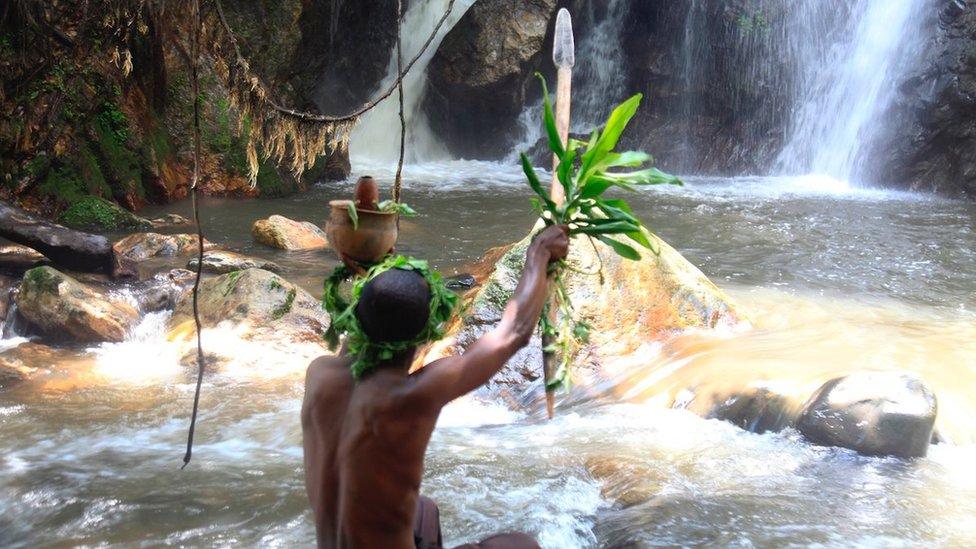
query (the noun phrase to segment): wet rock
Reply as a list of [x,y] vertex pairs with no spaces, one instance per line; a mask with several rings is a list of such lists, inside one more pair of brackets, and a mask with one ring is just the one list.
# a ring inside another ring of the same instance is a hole
[[38,251],[60,266],[76,271],[112,273],[114,264],[114,258],[112,247],[107,239],[103,237],[74,230],[36,218],[19,209],[0,203],[0,236]]
[[0,389],[5,389],[26,380],[36,373],[38,369],[35,365],[35,349],[32,347],[45,347],[40,345],[29,343],[24,343],[16,347],[0,352]]
[[558,0],[480,0],[470,8],[445,38],[428,67],[428,92],[425,96],[424,108],[433,128],[456,156],[467,158],[494,158],[509,151],[519,115],[523,108],[533,73],[541,67],[549,22],[556,10]]
[[879,181],[913,190],[934,191],[948,195],[976,199],[976,105],[976,0],[949,0],[941,3],[938,10],[933,6],[930,16],[932,38],[916,68],[898,84],[899,93],[894,104],[884,116],[890,130],[870,153],[880,167]]
[[[223,323],[242,329],[242,338],[252,340],[321,342],[330,317],[323,311],[319,301],[302,289],[271,272],[259,269],[248,269],[225,274],[202,282],[199,294],[199,308],[201,320],[206,328]],[[192,293],[186,290],[179,300],[171,322],[174,332],[171,337],[178,337],[187,332],[192,334]]]
[[45,264],[51,263],[44,255],[29,247],[17,244],[7,243],[2,243],[0,246],[0,271],[8,274],[19,275],[34,267]]
[[467,274],[461,274],[445,278],[445,284],[449,289],[457,291],[463,291],[472,288],[477,282],[474,276]]
[[925,456],[932,437],[937,411],[937,398],[921,379],[911,374],[894,372],[867,372],[854,374],[829,381],[819,389],[807,403],[797,423],[797,429],[808,439],[817,444],[848,448],[866,455],[888,455],[906,458]]
[[173,213],[169,213],[151,220],[151,224],[153,228],[165,228],[190,225],[192,221],[186,217]]
[[[198,253],[198,236],[191,234],[179,234],[167,235],[148,232],[132,234],[117,242],[113,246],[117,260],[122,263],[136,263],[143,260],[158,257],[178,257]],[[212,249],[214,245],[208,241],[204,240],[204,250]]]
[[9,276],[0,275],[0,337],[3,336],[10,305],[12,301],[12,290],[18,285],[18,280]]
[[[623,260],[604,245],[598,243],[596,248],[583,238],[576,238],[571,245],[565,281],[577,317],[591,324],[590,343],[577,350],[572,359],[575,369],[574,387],[582,390],[595,384],[605,366],[618,359],[631,356],[648,342],[665,339],[682,330],[735,325],[745,319],[731,301],[695,267],[664,242],[655,238],[660,254],[644,253],[640,261]],[[527,238],[511,246],[489,252],[484,263],[487,268],[482,284],[469,300],[464,316],[457,320],[446,338],[431,347],[425,361],[461,352],[479,337],[497,325],[518,281],[529,242]],[[534,336],[528,346],[519,351],[491,382],[491,389],[497,392],[507,387],[519,389],[540,376],[542,355],[540,337]],[[529,383],[531,391],[541,390],[541,383]]]
[[[202,272],[221,274],[253,268],[266,270],[275,273],[281,273],[281,267],[271,261],[226,251],[212,251],[204,253]],[[187,265],[187,269],[196,270],[199,263],[198,258],[192,257]]]
[[120,300],[116,300],[50,267],[34,268],[26,273],[15,299],[19,312],[26,320],[46,334],[56,338],[64,337],[80,342],[123,341],[130,327],[138,320],[139,316],[135,308]]
[[795,404],[792,399],[763,388],[746,389],[733,395],[728,395],[715,403],[711,410],[702,415],[707,419],[720,419],[733,424],[740,428],[754,433],[777,432],[791,425],[796,416]]
[[132,294],[141,312],[154,312],[173,309],[182,293],[192,285],[195,279],[195,273],[185,269],[174,269],[168,272],[157,274],[150,279],[136,284],[131,287]]
[[312,223],[301,221],[295,221],[279,215],[273,215],[268,218],[256,221],[252,227],[252,235],[255,241],[270,247],[286,250],[302,250],[323,249],[328,247],[328,242],[324,231]]

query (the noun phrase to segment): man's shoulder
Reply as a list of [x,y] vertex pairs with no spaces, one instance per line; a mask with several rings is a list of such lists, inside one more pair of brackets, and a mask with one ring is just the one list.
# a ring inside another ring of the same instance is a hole
[[309,365],[306,372],[306,390],[317,390],[322,387],[335,388],[337,386],[351,385],[353,380],[349,367],[349,358],[341,356],[334,356],[324,355],[313,360]]

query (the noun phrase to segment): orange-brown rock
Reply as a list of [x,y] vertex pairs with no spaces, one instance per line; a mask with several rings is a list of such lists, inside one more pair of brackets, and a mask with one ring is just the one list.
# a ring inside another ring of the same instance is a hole
[[324,249],[328,247],[327,237],[324,231],[312,223],[292,220],[280,215],[273,215],[268,218],[256,221],[252,227],[252,235],[255,241],[270,247],[287,250],[305,250]]

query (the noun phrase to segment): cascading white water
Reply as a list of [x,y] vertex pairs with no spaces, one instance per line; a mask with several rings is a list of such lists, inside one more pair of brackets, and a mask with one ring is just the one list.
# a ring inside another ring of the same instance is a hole
[[[924,32],[924,12],[930,0],[863,0],[852,5],[850,16],[844,21],[848,28],[837,42],[822,56],[812,47],[807,55],[800,54],[799,80],[800,102],[787,133],[786,143],[777,161],[779,169],[784,174],[811,174],[825,175],[847,182],[866,183],[870,176],[866,151],[884,128],[883,114],[897,95],[897,78],[910,69],[928,38]],[[794,23],[809,28],[817,28],[821,19],[833,16],[834,9],[821,0],[808,0],[797,4],[793,12]]]
[[623,99],[626,92],[625,56],[622,41],[622,30],[630,5],[629,0],[609,0],[603,8],[602,18],[597,13],[596,2],[589,2],[587,11],[579,19],[580,46],[576,55],[576,65],[574,69],[573,132],[590,132],[594,126],[602,123],[609,111],[609,107]]
[[[602,7],[596,6],[603,1],[593,0],[586,3],[585,10],[574,16],[574,33],[577,39],[576,64],[573,71],[572,132],[585,134],[604,121],[610,107],[623,99],[626,93],[625,53],[623,47],[621,30],[629,12],[630,4],[628,0],[610,0]],[[541,100],[525,106],[518,118],[519,140],[504,161],[516,162],[520,153],[529,150],[539,142],[543,135],[541,116],[542,109]],[[547,57],[545,63],[551,64]]]
[[[444,37],[460,19],[475,0],[457,0],[452,12],[427,50],[404,79],[404,114],[407,126],[406,146],[406,158],[408,162],[443,160],[449,157],[446,149],[431,129],[420,105],[426,85],[426,68]],[[399,105],[395,94],[364,115],[352,134],[350,152],[354,160],[374,164],[384,164],[397,161],[399,153]],[[413,0],[410,4],[403,18],[401,29],[404,64],[408,63],[420,50],[449,5],[449,0]],[[388,67],[387,74],[378,89],[385,90],[396,81],[397,73],[396,52],[394,48]]]

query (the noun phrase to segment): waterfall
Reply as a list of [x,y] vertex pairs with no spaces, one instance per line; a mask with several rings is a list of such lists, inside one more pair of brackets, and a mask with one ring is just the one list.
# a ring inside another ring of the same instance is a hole
[[[457,0],[452,12],[427,50],[404,79],[404,110],[407,127],[406,145],[406,159],[410,162],[447,159],[450,155],[431,129],[420,105],[426,85],[426,68],[444,37],[460,19],[475,0]],[[395,163],[399,154],[399,104],[395,93],[364,115],[352,134],[350,151],[354,159],[374,163]],[[404,65],[416,55],[446,10],[450,0],[412,0],[404,16],[401,29]],[[384,90],[394,83],[397,77],[396,51],[394,47],[386,74],[378,89]]]
[[[574,33],[577,39],[576,64],[573,72],[572,133],[587,134],[596,126],[603,123],[612,106],[626,98],[627,92],[626,61],[621,32],[630,7],[630,0],[589,0],[580,13],[573,14]],[[518,119],[519,139],[505,159],[506,162],[516,162],[521,152],[531,150],[543,137],[541,114],[542,106],[541,100],[525,105]],[[551,57],[548,50],[543,64],[551,66]],[[556,83],[550,82],[551,91]]]
[[595,126],[604,122],[612,106],[624,99],[627,94],[626,84],[625,57],[622,40],[622,30],[629,11],[630,0],[610,0],[606,2],[596,2],[591,0],[584,11],[577,18],[577,36],[581,38],[576,56],[576,65],[574,69],[573,132],[588,133]]
[[[847,182],[869,183],[871,165],[867,153],[871,144],[884,129],[883,115],[896,97],[898,77],[909,71],[928,38],[924,30],[925,9],[929,0],[863,0],[853,4],[848,17],[841,19],[842,28],[837,40],[822,53],[815,47],[799,57],[800,62],[796,69],[799,100],[786,134],[785,145],[776,161],[783,174],[812,174],[825,175]],[[797,3],[793,11],[794,27],[821,30],[827,18],[836,18],[837,7],[821,0],[807,0]]]

